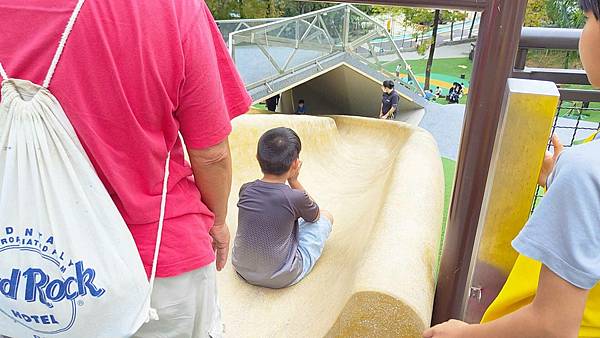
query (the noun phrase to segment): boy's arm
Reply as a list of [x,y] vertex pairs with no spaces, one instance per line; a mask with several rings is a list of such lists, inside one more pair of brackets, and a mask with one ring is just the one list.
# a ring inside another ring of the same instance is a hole
[[554,150],[552,154],[547,150],[545,156],[539,176],[538,180],[538,184],[547,190],[548,179],[553,171],[557,161],[564,148],[557,135],[553,133],[551,140]]
[[456,321],[444,323],[425,331],[423,337],[428,338],[452,338],[456,337],[489,338],[525,338],[546,337],[550,338],[577,337],[589,291],[574,286],[557,275],[544,265],[540,273],[540,278],[536,297],[532,303],[502,318],[485,324],[469,325]]
[[292,189],[296,190],[291,200],[292,206],[296,211],[298,215],[308,222],[316,222],[320,217],[320,209],[316,202],[312,198],[305,189],[300,182],[298,178],[302,167],[303,162],[301,162],[296,170],[288,179],[289,184]]
[[316,202],[315,202],[302,185],[297,178],[288,180],[291,188],[298,191],[302,192],[304,196],[300,196],[294,201],[295,207],[302,218],[309,222],[316,222],[320,217],[320,209]]
[[291,188],[297,190],[299,190],[303,192],[306,192],[305,188],[302,185],[297,178],[293,179],[289,179],[288,182]]

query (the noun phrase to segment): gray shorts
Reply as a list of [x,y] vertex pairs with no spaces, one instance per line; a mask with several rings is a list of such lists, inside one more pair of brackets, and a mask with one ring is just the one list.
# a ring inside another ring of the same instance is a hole
[[332,230],[332,223],[326,218],[321,215],[320,219],[313,223],[308,222],[301,218],[298,221],[299,230],[298,237],[298,248],[303,260],[303,269],[302,273],[292,284],[292,285],[297,283],[309,274],[314,267],[317,261],[320,257],[324,248],[326,242]]
[[151,321],[143,325],[133,337],[140,338],[189,338],[224,337],[224,328],[217,298],[216,277],[216,268],[214,263],[207,266],[175,277],[165,278],[157,278],[154,287],[151,304],[158,311],[159,321]]

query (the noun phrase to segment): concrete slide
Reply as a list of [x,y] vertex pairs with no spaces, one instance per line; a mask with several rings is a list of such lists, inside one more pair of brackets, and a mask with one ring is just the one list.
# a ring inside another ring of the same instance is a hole
[[262,177],[255,158],[257,142],[261,134],[271,128],[282,126],[293,128],[301,137],[303,144],[301,158],[304,162],[300,180],[321,207],[332,212],[335,218],[333,231],[321,258],[309,276],[295,286],[280,291],[252,286],[246,283],[235,273],[230,264],[217,278],[227,337],[420,337],[422,330],[428,326],[431,316],[435,283],[435,271],[441,228],[444,181],[441,161],[437,146],[431,135],[424,130],[400,122],[384,121],[359,117],[335,116],[328,117],[248,114],[234,120],[234,131],[230,139],[234,169],[234,178],[228,220],[234,238],[237,221],[237,197],[241,184]]

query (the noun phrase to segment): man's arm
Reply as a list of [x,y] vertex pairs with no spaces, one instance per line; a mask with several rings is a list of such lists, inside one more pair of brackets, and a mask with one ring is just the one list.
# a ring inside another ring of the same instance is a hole
[[488,338],[536,338],[540,337],[551,338],[577,337],[581,323],[589,290],[577,288],[557,275],[544,265],[541,271],[536,297],[532,303],[502,318],[485,324],[469,325],[456,321],[444,323],[426,331],[423,336],[427,338],[452,338],[457,337]]
[[399,102],[399,97],[396,95],[392,95],[391,99],[392,107],[385,115],[384,118],[386,119],[394,114],[397,110],[397,106]]
[[380,112],[379,116],[381,119],[384,115],[383,108],[383,102],[380,107]]
[[230,238],[229,230],[226,221],[228,200],[231,188],[232,176],[232,168],[229,144],[227,138],[224,141],[214,146],[204,149],[188,149],[189,156],[193,171],[196,185],[200,191],[203,203],[214,213],[215,217],[214,224],[210,232],[213,239],[213,249],[215,249],[217,257],[216,263],[218,272],[225,267],[227,261]]
[[385,114],[383,118],[386,119],[390,116],[396,112],[397,108],[395,106],[393,107]]

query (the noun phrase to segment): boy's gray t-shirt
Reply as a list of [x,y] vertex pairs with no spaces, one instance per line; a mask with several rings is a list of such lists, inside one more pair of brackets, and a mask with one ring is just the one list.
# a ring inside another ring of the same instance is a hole
[[562,153],[549,180],[549,188],[527,224],[512,244],[517,251],[526,256],[541,262],[560,277],[577,287],[584,289],[592,289],[600,280],[600,140],[574,147]]
[[247,281],[252,284],[273,288],[280,288],[288,286],[296,280],[302,272],[303,265],[302,258],[298,250],[298,219],[302,218],[310,223],[316,221],[319,215],[319,207],[305,192],[293,189],[285,184],[269,183],[258,180],[243,185],[240,190],[238,206],[239,210],[237,234],[234,243],[232,258],[232,263],[238,273]]

